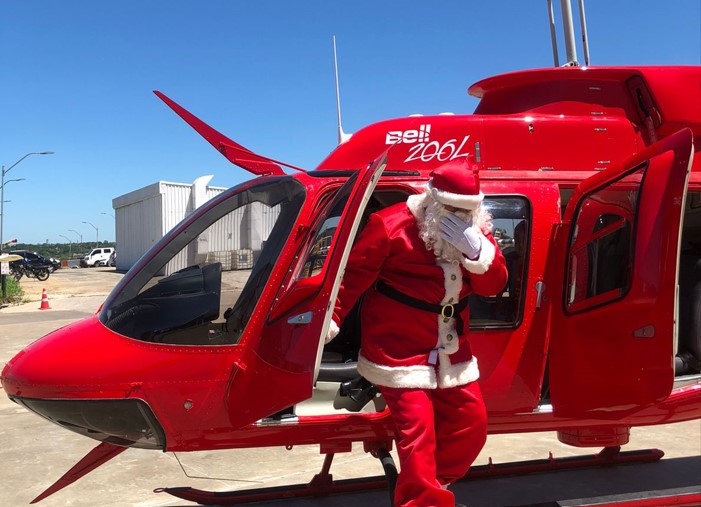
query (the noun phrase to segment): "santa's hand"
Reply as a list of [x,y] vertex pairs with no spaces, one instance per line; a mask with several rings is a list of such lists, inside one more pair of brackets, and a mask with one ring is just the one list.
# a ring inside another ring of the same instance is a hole
[[329,328],[327,334],[325,338],[325,344],[327,344],[333,340],[339,333],[340,329],[337,323],[333,320],[331,320]]
[[441,236],[471,260],[475,260],[479,257],[481,250],[481,234],[473,228],[471,224],[464,221],[452,212],[441,219],[440,227],[441,231]]

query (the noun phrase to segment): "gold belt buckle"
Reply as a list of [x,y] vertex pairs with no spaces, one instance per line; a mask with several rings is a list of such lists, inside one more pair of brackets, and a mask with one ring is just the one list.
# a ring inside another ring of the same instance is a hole
[[[446,320],[454,317],[455,313],[455,310],[453,305],[451,304],[447,304],[442,306],[441,312],[441,316]],[[448,315],[446,309],[450,310]]]

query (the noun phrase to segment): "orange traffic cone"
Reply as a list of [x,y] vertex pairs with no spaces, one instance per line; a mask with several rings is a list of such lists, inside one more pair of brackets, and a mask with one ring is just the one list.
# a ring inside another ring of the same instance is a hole
[[47,293],[45,287],[42,291],[42,295],[41,304],[39,309],[42,310],[46,310],[50,309],[50,307]]

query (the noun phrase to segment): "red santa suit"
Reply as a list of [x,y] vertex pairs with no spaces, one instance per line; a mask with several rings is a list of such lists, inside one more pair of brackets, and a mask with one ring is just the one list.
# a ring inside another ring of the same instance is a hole
[[[334,310],[334,322],[339,325],[363,293],[361,317],[362,343],[358,363],[358,372],[379,387],[388,404],[397,430],[397,446],[401,469],[395,492],[395,506],[454,506],[454,496],[443,487],[464,475],[486,441],[486,413],[477,382],[479,370],[468,341],[469,311],[465,301],[469,294],[494,295],[503,289],[507,280],[505,261],[485,224],[475,223],[481,243],[478,256],[474,261],[462,256],[452,261],[445,260],[429,249],[421,236],[420,226],[426,218],[427,203],[440,197],[440,202],[469,210],[478,209],[483,196],[479,191],[477,175],[466,171],[465,161],[449,164],[447,171],[436,171],[427,191],[372,215],[352,249]],[[434,311],[408,304],[406,300],[424,302]],[[436,189],[436,182],[451,189]],[[458,176],[470,181],[452,181]],[[450,192],[455,185],[460,193]]]

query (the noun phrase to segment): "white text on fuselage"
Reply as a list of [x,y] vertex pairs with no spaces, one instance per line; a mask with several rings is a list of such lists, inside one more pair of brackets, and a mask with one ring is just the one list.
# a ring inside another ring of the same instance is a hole
[[435,141],[430,141],[431,124],[421,124],[418,129],[411,129],[400,131],[387,131],[385,145],[402,144],[415,144],[409,148],[409,154],[404,162],[418,161],[429,162],[435,159],[442,162],[451,160],[469,155],[469,151],[463,151],[469,137],[469,135],[464,136],[462,140],[452,139],[443,142]]

